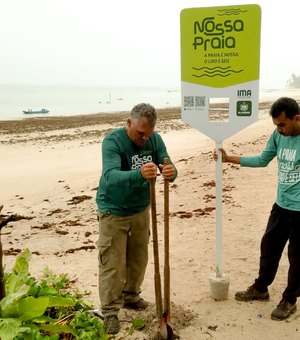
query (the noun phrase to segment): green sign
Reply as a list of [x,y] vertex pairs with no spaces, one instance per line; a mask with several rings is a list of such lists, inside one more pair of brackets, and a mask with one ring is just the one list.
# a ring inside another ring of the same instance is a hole
[[[261,9],[257,4],[241,5],[199,8],[189,8],[181,10],[181,81],[182,115],[183,120],[215,140],[221,141],[257,120],[258,116],[259,92],[260,39]],[[228,112],[224,114],[224,105],[218,108],[214,107],[211,111],[211,102],[217,103],[220,98],[224,99],[228,107]]]
[[260,41],[260,25],[261,11],[258,5],[235,6],[185,9],[181,12],[181,40],[182,80],[191,83],[215,87],[220,87],[229,86],[234,84],[243,83],[259,79]]

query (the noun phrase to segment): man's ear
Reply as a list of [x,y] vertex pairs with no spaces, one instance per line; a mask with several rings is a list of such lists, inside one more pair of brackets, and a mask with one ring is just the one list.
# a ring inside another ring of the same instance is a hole
[[129,119],[128,117],[127,120],[126,124],[129,128],[130,127],[131,121],[130,117]]

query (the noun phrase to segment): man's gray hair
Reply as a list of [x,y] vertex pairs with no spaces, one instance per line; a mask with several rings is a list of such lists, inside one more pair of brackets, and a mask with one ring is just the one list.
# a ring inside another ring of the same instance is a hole
[[137,121],[143,117],[145,117],[150,125],[154,127],[156,124],[157,118],[157,114],[154,107],[152,105],[144,103],[140,103],[140,104],[135,105],[131,111],[130,117],[135,121]]

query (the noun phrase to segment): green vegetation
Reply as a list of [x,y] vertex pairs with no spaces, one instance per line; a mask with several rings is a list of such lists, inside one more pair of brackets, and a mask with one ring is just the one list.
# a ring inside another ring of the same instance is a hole
[[296,88],[300,88],[300,76],[296,76],[295,74],[292,74],[291,77],[292,78],[287,81],[287,86],[290,87]]
[[[57,275],[47,268],[44,271],[44,278],[39,281],[29,275],[29,261],[31,257],[31,252],[27,249],[17,257],[11,273],[5,275],[5,296],[0,302],[0,340],[48,340],[67,339],[106,340],[112,338],[107,333],[105,328],[100,319],[91,313],[92,304],[84,299],[82,294],[72,288],[70,280],[66,274]],[[143,320],[135,318],[132,322],[132,326],[127,329],[128,334],[144,326]]]

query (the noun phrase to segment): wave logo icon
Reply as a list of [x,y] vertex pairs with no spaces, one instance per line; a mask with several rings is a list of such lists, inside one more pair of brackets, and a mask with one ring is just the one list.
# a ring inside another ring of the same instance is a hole
[[225,16],[236,15],[240,15],[241,13],[245,13],[248,11],[246,10],[241,10],[240,8],[234,9],[236,8],[232,8],[228,9],[220,9],[217,11],[222,13],[218,13],[219,16],[223,16],[227,15]]
[[231,66],[225,67],[221,67],[217,66],[211,68],[207,67],[203,67],[199,68],[193,67],[192,68],[193,71],[192,76],[197,78],[206,77],[212,78],[217,76],[222,77],[227,77],[231,75],[236,74],[243,72],[243,69],[238,70],[234,70]]

